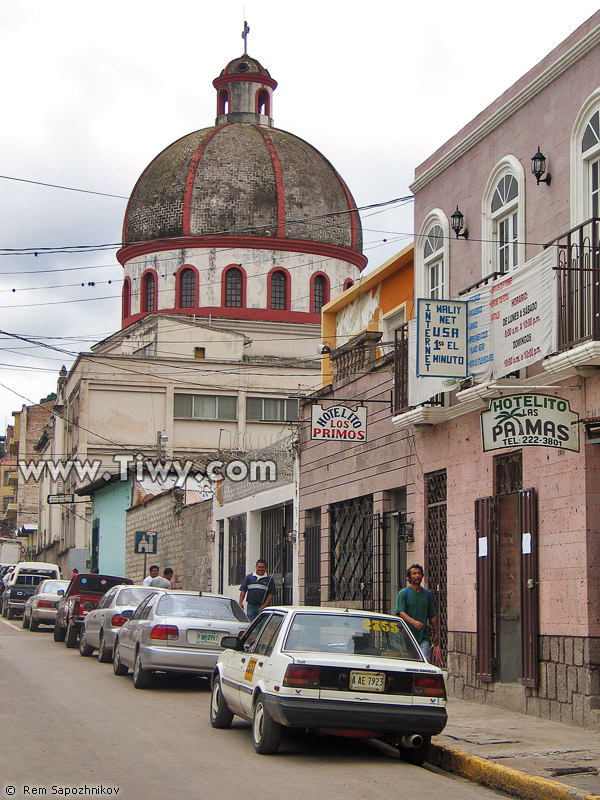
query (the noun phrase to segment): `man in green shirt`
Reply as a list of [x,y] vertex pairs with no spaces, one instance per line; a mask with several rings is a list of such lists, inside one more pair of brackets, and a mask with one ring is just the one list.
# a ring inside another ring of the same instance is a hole
[[429,660],[430,646],[432,640],[434,645],[438,645],[439,637],[437,611],[434,600],[429,591],[422,586],[423,574],[423,567],[417,564],[412,564],[407,571],[408,587],[398,592],[395,614],[405,621],[419,644],[426,659]]

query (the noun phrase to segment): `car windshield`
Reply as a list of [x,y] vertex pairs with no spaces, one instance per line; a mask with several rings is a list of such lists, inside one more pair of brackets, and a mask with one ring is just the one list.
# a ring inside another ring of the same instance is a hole
[[413,643],[400,620],[368,615],[361,616],[319,613],[309,614],[302,613],[295,616],[284,646],[285,651],[302,652],[342,653],[361,656],[369,655],[390,658],[422,661],[422,655]]
[[161,598],[157,606],[156,613],[160,615],[178,617],[200,617],[213,619],[232,620],[236,619],[232,609],[232,601],[228,599],[210,596],[167,594]]
[[40,587],[40,592],[49,593],[56,593],[60,589],[66,589],[70,581],[48,581],[47,579],[43,586]]
[[153,593],[155,590],[148,587],[128,587],[120,591],[114,605],[121,606],[133,606],[137,607],[148,595]]

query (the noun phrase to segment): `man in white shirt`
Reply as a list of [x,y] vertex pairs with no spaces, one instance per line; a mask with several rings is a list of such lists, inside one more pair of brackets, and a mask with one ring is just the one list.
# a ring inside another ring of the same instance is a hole
[[143,580],[142,585],[147,586],[152,585],[152,580],[158,577],[159,573],[159,565],[151,565],[149,571],[149,575]]

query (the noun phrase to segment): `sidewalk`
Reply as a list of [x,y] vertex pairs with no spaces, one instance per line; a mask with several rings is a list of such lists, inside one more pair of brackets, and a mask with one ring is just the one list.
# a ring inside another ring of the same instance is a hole
[[448,698],[448,723],[443,733],[434,738],[429,759],[430,763],[491,788],[503,790],[523,800],[567,800],[600,799],[600,732],[580,728],[508,711],[498,707]]

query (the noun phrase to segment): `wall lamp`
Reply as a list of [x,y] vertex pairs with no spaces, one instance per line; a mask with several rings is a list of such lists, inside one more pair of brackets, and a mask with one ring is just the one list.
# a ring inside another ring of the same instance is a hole
[[548,172],[545,177],[542,177],[546,171],[546,157],[542,154],[539,145],[538,150],[531,160],[531,169],[533,174],[536,178],[538,186],[542,182],[547,184],[549,186],[551,182],[551,176]]
[[319,355],[323,355],[330,354],[331,352],[331,348],[329,345],[321,343],[322,344],[319,344],[317,348],[317,352]]
[[211,530],[209,529],[207,530],[206,531],[206,542],[210,544],[214,543],[216,538],[216,534],[215,530]]
[[457,206],[455,212],[451,216],[451,226],[456,235],[456,238],[462,237],[468,240],[468,230],[466,227],[463,232],[464,220],[464,216]]
[[290,530],[286,531],[286,538],[289,543],[295,543],[297,540],[297,531],[295,530]]

